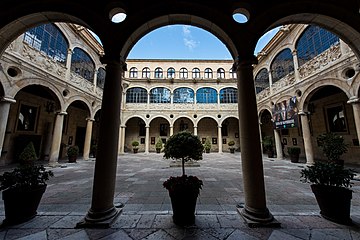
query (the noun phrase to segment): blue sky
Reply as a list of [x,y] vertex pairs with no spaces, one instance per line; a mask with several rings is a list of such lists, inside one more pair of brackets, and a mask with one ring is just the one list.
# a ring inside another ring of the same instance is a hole
[[[128,58],[131,59],[232,59],[229,52],[224,44],[212,34],[200,28],[186,25],[170,25],[154,30],[146,35],[138,41],[130,52]],[[254,52],[255,56],[264,47],[280,28],[276,28],[266,33],[259,41]]]

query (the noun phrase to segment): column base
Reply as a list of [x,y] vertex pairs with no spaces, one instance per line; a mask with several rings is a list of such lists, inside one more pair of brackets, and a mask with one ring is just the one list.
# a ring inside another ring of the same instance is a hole
[[76,228],[110,228],[111,226],[115,221],[121,213],[124,205],[120,204],[119,206],[115,207],[103,212],[94,212],[91,208],[88,212],[84,219],[77,223],[75,227]]
[[281,227],[281,223],[277,221],[269,211],[267,208],[265,211],[260,211],[256,209],[251,209],[248,207],[238,204],[236,207],[238,212],[243,218],[246,224],[251,228],[266,227],[273,228],[277,228]]

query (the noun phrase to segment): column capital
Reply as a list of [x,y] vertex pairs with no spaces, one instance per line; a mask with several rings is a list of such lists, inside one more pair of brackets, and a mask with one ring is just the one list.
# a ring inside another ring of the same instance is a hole
[[89,118],[91,117],[84,119],[87,121],[95,121],[95,119],[93,118]]
[[60,111],[55,113],[57,115],[65,115],[69,114],[65,111]]
[[235,60],[232,69],[234,70],[239,68],[240,67],[253,67],[251,66],[258,63],[257,57],[253,55],[250,56],[246,57],[246,58],[238,56]]
[[222,124],[221,126],[219,123],[218,128],[222,128]]
[[105,54],[105,55],[100,57],[101,64],[102,63],[108,65],[117,66],[123,70],[123,71],[127,71],[127,63],[126,65],[125,61],[121,60],[121,57],[116,58],[113,56],[109,56]]
[[292,55],[295,56],[297,55],[297,49],[293,49],[295,50],[292,50]]
[[14,98],[8,97],[2,97],[0,100],[0,102],[9,103],[16,103],[16,100]]
[[352,98],[351,96],[347,102],[349,104],[356,104],[360,102],[360,98],[359,98],[356,96],[352,96]]
[[309,113],[302,111],[304,110],[299,110],[298,115],[301,115],[299,116],[303,115],[307,116],[308,114]]
[[126,128],[126,125],[122,125],[119,127],[123,128]]
[[73,52],[74,51],[70,48],[68,48],[67,51],[68,54],[72,54]]

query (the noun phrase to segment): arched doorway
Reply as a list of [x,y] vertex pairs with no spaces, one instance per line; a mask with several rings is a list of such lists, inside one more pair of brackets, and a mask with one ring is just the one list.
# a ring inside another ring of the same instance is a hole
[[166,118],[159,116],[160,117],[156,117],[151,120],[149,125],[150,127],[149,132],[150,142],[149,151],[154,152],[156,151],[155,147],[156,141],[160,138],[164,144],[166,141],[170,136],[170,124],[168,120]]
[[175,134],[182,131],[187,131],[193,133],[194,133],[194,125],[192,120],[187,117],[181,117],[177,119],[176,120],[173,125],[173,133]]
[[133,117],[129,119],[128,119],[126,123],[125,122],[126,127],[125,132],[125,136],[124,151],[127,152],[132,152],[132,142],[137,140],[140,144],[139,145],[139,152],[144,152],[145,150],[146,125],[145,122],[142,118],[138,117]]
[[234,141],[236,145],[232,146],[235,147],[235,151],[241,151],[240,147],[239,128],[239,122],[237,118],[235,117],[228,117],[223,120],[221,126],[221,134],[222,138],[223,150],[224,151],[230,152],[228,144],[230,141]]
[[219,150],[219,144],[222,144],[221,139],[218,139],[218,130],[219,132],[218,124],[213,118],[209,117],[203,117],[198,121],[197,125],[198,131],[198,135],[203,144],[207,138],[211,143],[211,150],[209,151],[216,152]]

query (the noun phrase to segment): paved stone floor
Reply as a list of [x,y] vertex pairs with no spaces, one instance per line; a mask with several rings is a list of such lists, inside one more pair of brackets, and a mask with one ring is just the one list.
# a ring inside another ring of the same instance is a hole
[[[281,228],[248,228],[234,206],[244,202],[240,157],[240,153],[232,154],[227,153],[221,154],[213,153],[204,155],[204,160],[200,161],[200,167],[187,168],[187,175],[196,175],[204,181],[204,186],[197,203],[196,222],[194,226],[183,228],[178,227],[172,223],[172,216],[170,200],[167,191],[162,187],[162,183],[170,176],[181,175],[181,168],[169,167],[169,161],[162,159],[162,155],[153,153],[148,155],[140,154],[127,154],[119,156],[117,173],[115,202],[123,202],[125,206],[122,213],[110,229],[74,229],[75,225],[83,218],[90,206],[91,201],[94,161],[84,161],[80,160],[76,163],[61,163],[62,167],[53,168],[55,177],[50,180],[38,211],[38,216],[26,223],[0,229],[0,239],[31,239],[38,240],[47,239],[51,240],[58,239],[154,239],[204,239],[208,240],[225,239],[360,239],[360,182],[354,180],[351,216],[355,225],[351,226],[345,226],[333,223],[322,218],[319,214],[319,210],[309,185],[299,181],[300,177],[299,171],[305,166],[301,163],[297,164],[292,163],[288,160],[275,160],[264,157],[264,167],[268,208],[281,224]],[[0,202],[0,221],[4,218],[3,202]],[[0,172],[7,170],[0,167]]]

